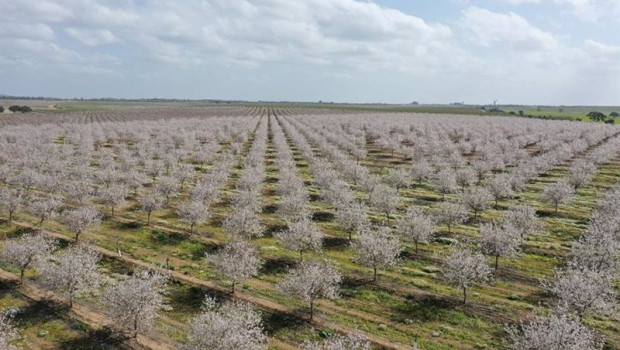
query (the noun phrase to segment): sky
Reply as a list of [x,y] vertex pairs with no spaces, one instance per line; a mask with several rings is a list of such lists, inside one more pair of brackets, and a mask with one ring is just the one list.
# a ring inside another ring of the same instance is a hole
[[325,101],[363,103],[447,103],[557,105],[620,105],[620,0],[184,0],[0,0],[0,94],[68,98],[162,98],[282,101]]

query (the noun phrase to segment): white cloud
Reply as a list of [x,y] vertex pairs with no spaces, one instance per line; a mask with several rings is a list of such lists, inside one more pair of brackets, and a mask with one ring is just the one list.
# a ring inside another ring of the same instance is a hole
[[575,16],[581,20],[591,22],[603,19],[609,19],[617,22],[618,18],[620,15],[620,1],[616,0],[504,0],[510,3],[517,5],[532,3],[537,4],[548,2],[557,4],[570,6]]
[[541,51],[554,49],[559,46],[558,40],[550,33],[542,30],[532,25],[524,18],[514,13],[498,13],[475,7],[470,7],[465,10],[460,24],[469,35],[470,40],[477,45],[486,46],[491,46],[496,45],[500,47],[506,46],[517,51]]
[[20,39],[43,40],[54,40],[54,31],[50,26],[40,23],[31,24],[21,23],[11,23],[4,21],[0,21],[0,38]]
[[[291,91],[299,91],[295,99],[331,98],[320,95],[325,91],[350,98],[393,101],[401,99],[465,100],[496,93],[498,81],[511,83],[511,89],[501,93],[516,96],[532,95],[531,86],[555,91],[558,85],[597,80],[599,86],[618,77],[618,47],[603,43],[606,38],[574,39],[561,26],[552,32],[535,27],[525,14],[493,12],[479,7],[466,7],[458,19],[439,16],[431,20],[363,0],[174,0],[0,0],[5,15],[0,27],[0,78],[6,78],[6,72],[37,70],[36,77],[44,80],[52,72],[61,76],[63,72],[75,72],[111,76],[125,76],[132,84],[116,81],[110,84],[109,95],[125,89],[165,95],[178,94],[185,86],[192,94],[210,87],[224,98],[242,98],[248,94],[271,93],[274,99],[287,99]],[[515,3],[552,1],[569,3],[570,8],[578,8],[580,2],[591,4],[590,0],[503,0]],[[433,2],[433,6],[452,6],[453,2]],[[151,79],[159,84],[133,85]],[[228,85],[230,97],[220,90]],[[104,84],[94,84],[93,89],[102,89]],[[608,92],[601,100],[614,96]],[[42,86],[32,81],[29,86]]]
[[76,39],[85,45],[90,46],[96,46],[107,45],[115,43],[119,41],[117,37],[110,31],[106,29],[98,30],[90,30],[74,28],[66,28],[65,30],[67,34]]

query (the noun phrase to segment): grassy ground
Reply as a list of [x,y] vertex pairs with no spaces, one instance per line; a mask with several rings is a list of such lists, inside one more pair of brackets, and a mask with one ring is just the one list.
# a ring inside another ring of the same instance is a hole
[[[266,305],[270,302],[279,305],[287,312],[264,311],[264,325],[270,337],[291,344],[344,329],[359,329],[373,336],[401,344],[404,350],[416,339],[422,349],[503,349],[504,324],[527,318],[534,312],[543,312],[550,299],[540,288],[540,280],[551,276],[554,268],[561,265],[573,242],[586,227],[590,213],[596,202],[619,179],[620,159],[600,167],[592,181],[579,190],[574,201],[562,207],[556,216],[550,206],[540,202],[540,190],[548,183],[560,180],[567,173],[567,166],[560,166],[535,180],[513,198],[499,201],[498,207],[483,212],[479,221],[471,220],[448,231],[446,227],[438,227],[438,240],[421,246],[417,256],[410,245],[405,245],[400,266],[381,271],[378,283],[371,282],[371,270],[352,263],[352,251],[348,244],[347,235],[333,219],[335,211],[318,197],[319,189],[313,186],[307,163],[289,141],[293,149],[298,170],[307,184],[314,218],[326,235],[322,255],[309,253],[306,258],[327,257],[337,263],[345,277],[341,289],[342,298],[335,301],[320,301],[317,320],[311,323],[304,320],[306,309],[300,302],[288,299],[276,292],[275,284],[283,278],[286,268],[297,264],[298,255],[283,248],[272,235],[284,227],[284,223],[274,212],[280,198],[275,194],[279,172],[274,160],[275,150],[270,142],[267,148],[262,221],[266,228],[264,237],[253,240],[260,248],[265,265],[260,276],[242,285],[239,292]],[[170,208],[155,212],[150,226],[145,225],[145,214],[138,210],[136,198],[130,198],[126,206],[117,210],[116,217],[107,217],[101,226],[83,236],[99,246],[114,251],[119,237],[124,255],[153,264],[161,264],[168,258],[173,271],[214,284],[210,287],[176,279],[167,287],[172,310],[163,313],[159,323],[162,334],[175,341],[182,341],[185,321],[197,312],[205,294],[225,297],[229,282],[216,279],[213,271],[204,264],[204,253],[216,251],[228,239],[221,229],[221,222],[231,212],[228,207],[240,169],[236,167],[219,203],[212,208],[213,216],[208,223],[197,226],[193,235],[187,234],[187,227],[178,220],[174,210],[185,197],[187,188],[178,196],[171,198]],[[545,231],[527,241],[522,255],[515,259],[500,261],[500,267],[492,285],[473,288],[469,304],[460,304],[460,291],[446,286],[441,279],[441,262],[451,240],[477,236],[480,223],[500,216],[503,210],[517,203],[526,203],[535,207],[545,222]],[[40,344],[40,348],[59,348],[72,339],[89,339],[83,329],[61,314],[49,313],[49,334],[39,338],[34,330],[43,328],[43,323],[32,326],[20,323],[25,340],[17,345]],[[392,218],[398,218],[409,203],[433,209],[441,199],[428,182],[401,191],[401,208]],[[591,316],[584,321],[606,337],[609,349],[620,348],[620,328],[615,319]],[[373,170],[381,169],[383,164],[403,164],[405,159],[368,142],[368,158],[362,162]],[[0,288],[0,306],[22,306],[29,302],[14,289]],[[128,272],[133,265],[108,256],[101,265],[111,274]],[[43,228],[71,238],[72,234],[60,222],[45,222]],[[13,236],[23,231],[5,222],[0,225],[0,233]],[[15,220],[33,225],[38,220],[20,211]],[[369,214],[374,221],[384,220],[383,214],[373,212]],[[252,139],[237,160],[242,162]],[[456,195],[448,195],[447,200],[456,200]]]

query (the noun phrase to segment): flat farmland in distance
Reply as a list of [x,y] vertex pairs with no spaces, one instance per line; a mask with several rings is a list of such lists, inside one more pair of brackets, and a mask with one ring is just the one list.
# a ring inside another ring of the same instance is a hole
[[[426,113],[331,106],[211,104],[111,104],[107,107],[70,105],[62,112],[63,102],[58,102],[60,112],[0,115],[0,248],[34,231],[58,242],[54,254],[42,258],[38,265],[53,264],[74,245],[77,236],[99,253],[100,284],[86,293],[77,293],[71,306],[63,289],[51,288],[36,266],[27,266],[20,286],[20,269],[7,258],[0,262],[0,309],[9,310],[21,337],[13,342],[21,349],[178,349],[188,342],[188,324],[200,311],[205,296],[246,302],[259,312],[269,349],[300,349],[306,340],[319,340],[333,334],[360,334],[376,349],[444,349],[510,349],[510,328],[564,310],[590,330],[609,349],[620,349],[620,316],[615,302],[618,290],[618,253],[595,263],[588,237],[600,234],[610,240],[601,246],[618,247],[620,188],[620,125],[506,117]],[[131,327],[120,326],[111,315],[104,291],[139,268],[157,271],[169,276],[162,295],[167,306],[157,310],[153,325],[140,329],[135,338]],[[291,272],[311,262],[326,262],[339,276],[334,295],[307,300],[286,292],[283,282]],[[595,269],[605,279],[607,299],[577,310],[558,302],[566,295],[555,287],[573,270]],[[245,242],[261,260],[253,276],[234,280],[204,256],[218,256],[233,242]],[[459,252],[482,263],[475,268],[482,278],[458,271],[449,263]],[[78,229],[71,224],[76,211],[87,208],[98,215]]]

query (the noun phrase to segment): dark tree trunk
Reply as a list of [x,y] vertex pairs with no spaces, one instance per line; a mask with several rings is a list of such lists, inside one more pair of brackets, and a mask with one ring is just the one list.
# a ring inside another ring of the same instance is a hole
[[467,299],[467,288],[465,287],[463,287],[463,304],[465,304]]

